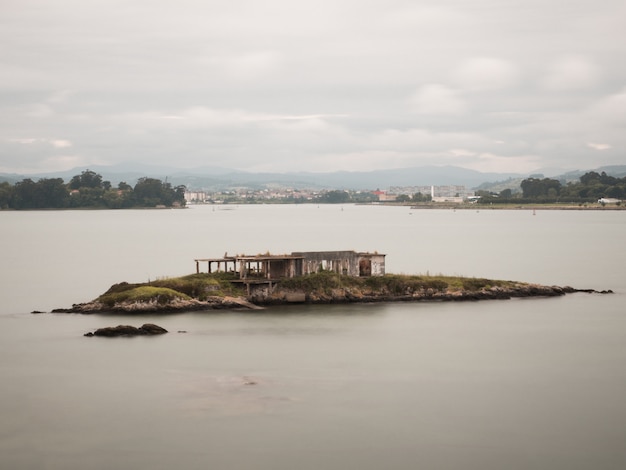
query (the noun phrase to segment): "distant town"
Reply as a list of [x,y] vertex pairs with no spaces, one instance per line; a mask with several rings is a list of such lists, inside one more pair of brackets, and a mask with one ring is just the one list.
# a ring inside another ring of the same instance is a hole
[[288,188],[262,189],[237,188],[223,191],[186,191],[184,197],[187,204],[196,204],[213,203],[217,204],[234,203],[292,203],[296,202],[309,203],[313,202],[328,203],[355,202],[398,202],[402,203],[411,202],[455,202],[460,203],[475,200],[475,191],[468,189],[462,185],[448,185],[446,186],[421,186],[391,187],[387,190],[358,191],[342,190],[312,190]]
[[605,173],[589,172],[580,177],[578,182],[562,182],[556,179],[531,177],[522,180],[518,189],[505,188],[497,192],[491,190],[469,189],[464,185],[392,186],[385,190],[316,190],[294,189],[280,187],[259,189],[239,188],[217,191],[184,191],[185,204],[278,203],[361,203],[434,204],[438,203],[455,204],[487,204],[491,205],[518,204],[544,204],[577,205],[598,204],[602,206],[621,206],[626,197],[626,177],[613,177]]

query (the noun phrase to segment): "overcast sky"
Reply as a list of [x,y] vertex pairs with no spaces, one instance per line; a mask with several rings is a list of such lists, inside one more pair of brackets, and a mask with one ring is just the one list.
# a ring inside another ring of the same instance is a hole
[[25,0],[0,0],[0,172],[28,173],[131,162],[182,167],[217,166],[254,171],[308,171],[365,170],[433,165],[454,165],[481,171],[529,173],[541,168],[586,169],[626,162],[626,1],[620,0]]

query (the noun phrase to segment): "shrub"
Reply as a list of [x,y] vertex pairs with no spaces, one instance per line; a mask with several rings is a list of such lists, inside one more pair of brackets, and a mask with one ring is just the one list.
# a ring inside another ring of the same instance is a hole
[[211,274],[201,273],[175,278],[166,278],[152,282],[152,286],[164,287],[168,288],[200,300],[206,300],[209,296],[242,295],[242,290],[233,285],[231,281],[236,277],[231,273],[219,273]]
[[147,302],[156,300],[160,304],[164,304],[176,299],[182,299],[189,300],[190,297],[174,290],[167,288],[143,285],[141,286],[136,286],[130,289],[116,292],[108,292],[99,297],[99,301],[108,306],[111,307],[117,303],[126,302]]
[[463,289],[469,291],[477,291],[489,287],[491,282],[490,280],[479,278],[465,278],[462,282]]

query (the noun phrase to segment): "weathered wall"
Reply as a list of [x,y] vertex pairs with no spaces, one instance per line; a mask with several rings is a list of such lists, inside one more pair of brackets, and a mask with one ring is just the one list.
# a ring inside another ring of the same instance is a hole
[[367,255],[371,260],[371,276],[381,276],[385,274],[385,255],[375,254],[371,255]]
[[385,255],[365,253],[357,253],[353,251],[322,251],[318,252],[295,252],[291,255],[303,257],[302,268],[299,274],[304,275],[318,272],[321,270],[333,271],[338,273],[357,277],[359,276],[380,275],[384,275],[385,271]]
[[295,256],[301,256],[304,258],[302,264],[302,275],[314,273],[324,270],[333,271],[342,274],[357,276],[359,275],[357,254],[353,251],[322,251],[318,252],[297,252],[291,253]]

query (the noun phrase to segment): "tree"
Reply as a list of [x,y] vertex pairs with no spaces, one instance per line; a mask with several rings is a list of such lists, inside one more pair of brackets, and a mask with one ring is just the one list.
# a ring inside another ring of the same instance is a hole
[[36,182],[28,178],[15,184],[13,191],[12,199],[10,205],[16,209],[60,208],[67,207],[69,197],[68,192],[62,178],[46,179],[44,178]]
[[16,209],[26,209],[35,208],[35,194],[36,190],[35,187],[36,183],[30,178],[25,179],[16,183],[14,187],[13,196],[11,206]]
[[174,189],[170,183],[164,183],[158,179],[143,177],[138,180],[133,190],[133,199],[136,205],[147,207],[154,207],[158,205],[162,205],[170,207],[176,204],[185,205],[184,197],[185,187],[180,185]]
[[512,190],[509,188],[505,189],[504,189],[499,193],[499,197],[505,199],[510,199],[512,196]]
[[556,199],[560,193],[561,188],[561,184],[558,180],[547,178],[542,179],[532,178],[522,180],[521,186],[524,198],[535,199]]
[[113,190],[106,191],[103,195],[103,201],[106,206],[111,209],[117,209],[128,208],[132,206],[132,191],[124,191],[117,189],[111,189]]
[[0,185],[0,210],[9,208],[13,194],[13,187],[7,182],[2,182]]
[[146,177],[142,177],[137,182],[133,190],[133,196],[134,202],[138,205],[146,207],[154,207],[160,204],[163,204],[162,199],[163,184],[162,184],[161,180]]
[[[74,176],[70,181],[69,186],[70,189],[91,188],[104,188],[102,178],[102,176],[90,170],[85,170],[79,175]],[[110,188],[110,181],[109,183],[108,183]]]
[[187,189],[185,185],[179,185],[174,188],[175,196],[175,201],[180,203],[182,205],[186,204],[185,203],[185,196],[184,196]]
[[322,202],[329,203],[346,203],[350,201],[350,195],[347,191],[337,190],[329,191],[322,196]]
[[412,195],[412,201],[417,202],[429,202],[433,199],[432,198],[430,194],[423,194],[420,192],[418,192]]
[[480,202],[483,203],[488,202],[492,202],[494,199],[495,194],[487,190],[478,190],[474,192],[476,196],[480,197]]
[[39,207],[54,208],[64,208],[68,206],[69,198],[69,193],[62,178],[56,178],[52,179],[42,179],[37,183],[39,187],[38,194],[41,199],[38,201]]
[[106,205],[103,198],[105,192],[103,188],[83,187],[71,193],[70,202],[71,207],[102,207]]

